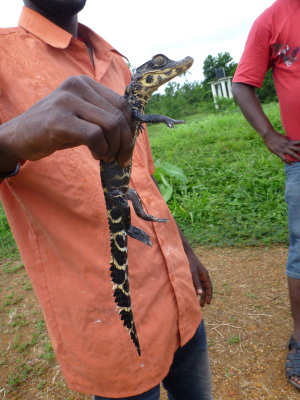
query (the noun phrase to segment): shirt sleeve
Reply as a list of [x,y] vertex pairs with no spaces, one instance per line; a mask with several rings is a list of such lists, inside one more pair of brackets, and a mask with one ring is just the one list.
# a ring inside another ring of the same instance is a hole
[[271,48],[270,44],[272,33],[268,25],[262,24],[260,21],[256,20],[253,25],[248,36],[243,54],[239,63],[232,82],[238,82],[248,84],[257,87],[261,87],[266,73],[270,67],[271,53]]

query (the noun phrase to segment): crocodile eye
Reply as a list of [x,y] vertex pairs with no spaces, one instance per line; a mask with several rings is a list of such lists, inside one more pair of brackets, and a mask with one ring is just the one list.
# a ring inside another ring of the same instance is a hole
[[155,65],[159,67],[163,66],[166,62],[166,60],[164,56],[160,55],[159,55],[155,57],[154,60],[153,59]]

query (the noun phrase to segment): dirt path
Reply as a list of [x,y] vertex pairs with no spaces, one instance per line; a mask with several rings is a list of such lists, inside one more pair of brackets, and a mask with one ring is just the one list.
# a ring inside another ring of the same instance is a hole
[[[284,273],[286,254],[286,247],[275,248],[223,249],[212,249],[198,248],[197,251],[202,261],[209,269],[214,282],[215,292],[213,304],[204,310],[212,368],[215,400],[300,399],[300,393],[286,382],[284,374],[285,347],[290,333],[291,321],[287,298],[286,281]],[[84,396],[70,392],[65,385],[59,368],[55,362],[45,333],[41,314],[23,268],[18,264],[6,265],[3,261],[0,265],[0,399],[15,400],[32,400],[36,399],[59,400],[90,400],[90,396]],[[166,394],[162,391],[161,400],[167,400]]]
[[291,330],[291,320],[287,298],[286,281],[284,271],[287,252],[285,248],[278,247],[269,249],[265,248],[235,249],[199,249],[198,254],[209,269],[215,286],[215,296],[213,305],[204,310],[210,348],[210,356],[213,374],[215,400],[268,399],[299,399],[300,393],[287,383],[284,374],[284,362],[286,354],[286,344]]

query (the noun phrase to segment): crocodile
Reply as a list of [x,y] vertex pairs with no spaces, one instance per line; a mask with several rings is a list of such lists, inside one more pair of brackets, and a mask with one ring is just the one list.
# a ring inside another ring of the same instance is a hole
[[[169,220],[150,215],[145,212],[137,192],[129,187],[132,166],[122,167],[116,161],[108,162],[100,161],[101,180],[104,193],[109,225],[111,254],[110,265],[110,272],[114,299],[119,315],[131,338],[140,357],[141,351],[133,316],[129,286],[127,237],[129,236],[142,242],[148,246],[152,245],[151,239],[143,230],[131,225],[130,207],[128,201],[132,202],[135,213],[141,218],[148,221],[164,223]],[[176,124],[185,123],[181,120],[177,120],[158,114],[144,114],[144,110],[153,92],[157,90],[160,86],[186,71],[193,63],[191,56],[179,61],[174,61],[162,54],[157,54],[149,61],[137,68],[131,79],[130,83],[126,89],[124,96],[132,107],[133,118],[137,122],[133,139],[134,144],[139,133],[143,131],[143,123],[164,123],[171,128]]]

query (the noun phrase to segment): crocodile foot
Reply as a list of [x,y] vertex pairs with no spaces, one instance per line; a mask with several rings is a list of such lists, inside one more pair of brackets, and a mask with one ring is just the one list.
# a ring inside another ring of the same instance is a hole
[[131,237],[142,242],[143,243],[149,246],[152,246],[152,242],[149,236],[142,230],[132,225],[130,225],[129,229],[126,230],[127,234]]

